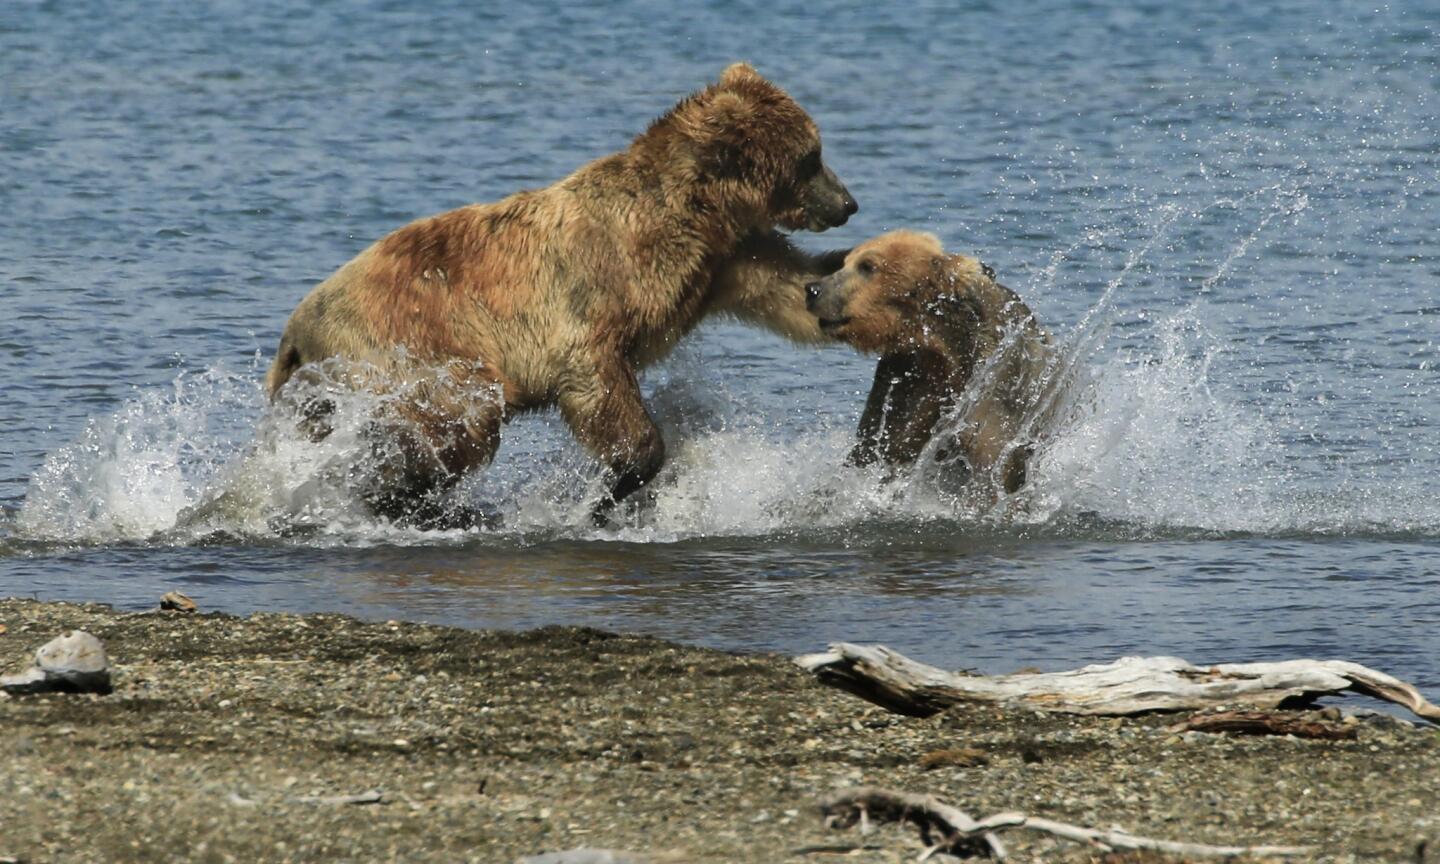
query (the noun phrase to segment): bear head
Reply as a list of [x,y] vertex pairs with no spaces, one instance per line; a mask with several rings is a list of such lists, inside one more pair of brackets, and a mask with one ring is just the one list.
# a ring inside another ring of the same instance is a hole
[[928,349],[950,354],[972,345],[985,311],[977,292],[994,283],[995,271],[972,257],[946,254],[937,238],[928,233],[900,229],[863,242],[847,254],[843,268],[807,287],[807,308],[816,315],[824,332],[863,351],[886,355]]
[[672,179],[698,191],[704,205],[736,217],[746,230],[776,227],[821,231],[844,224],[859,206],[822,157],[819,130],[813,120],[788,94],[745,63],[728,66],[718,81],[680,102],[636,140],[635,148],[654,157],[651,161]]

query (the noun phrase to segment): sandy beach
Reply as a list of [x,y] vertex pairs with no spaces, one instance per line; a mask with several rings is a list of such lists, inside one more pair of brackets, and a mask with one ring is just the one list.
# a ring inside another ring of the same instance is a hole
[[[742,656],[585,629],[478,632],[398,622],[371,623],[333,615],[122,613],[105,606],[0,600],[0,668],[16,672],[40,643],[79,627],[104,640],[116,688],[111,695],[0,696],[5,771],[0,779],[0,859],[23,861],[513,861],[524,856],[579,847],[633,850],[666,862],[911,861],[924,848],[912,827],[884,826],[867,835],[824,827],[816,801],[835,789],[863,783],[934,794],[978,817],[1006,810],[1175,840],[1223,844],[1301,844],[1313,847],[1312,861],[1423,861],[1436,844],[1440,733],[1382,717],[1354,720],[1355,740],[1325,741],[1172,733],[1173,716],[1096,720],[990,706],[957,708],[924,720],[897,716],[816,683],[785,656]],[[1157,856],[1108,856],[1078,845],[1016,830],[1005,837],[1014,861],[1182,860]],[[967,750],[953,761],[929,755],[942,750]]]

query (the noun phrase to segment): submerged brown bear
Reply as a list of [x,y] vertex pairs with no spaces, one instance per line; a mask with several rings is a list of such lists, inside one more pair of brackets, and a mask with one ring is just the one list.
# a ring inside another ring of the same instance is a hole
[[[556,406],[579,441],[614,473],[607,507],[653,479],[664,461],[664,443],[641,398],[636,370],[661,358],[707,314],[727,314],[768,327],[799,341],[824,339],[805,307],[804,285],[838,266],[842,255],[811,257],[790,246],[774,228],[822,230],[843,224],[858,205],[823,160],[817,124],[785,92],[742,63],[726,68],[719,81],[679,102],[621,152],[590,163],[553,185],[413,222],[370,246],[304,298],[286,325],[267,383],[272,398],[293,398],[312,415],[324,413],[324,402],[305,396],[303,368],[333,357],[352,365],[351,384],[386,391],[402,380],[413,388],[381,435],[402,439],[402,459],[383,468],[365,496],[382,515],[410,518],[469,471],[492,460],[502,422],[517,412]],[[311,428],[324,435],[324,419],[312,417]]]
[[[890,464],[911,464],[920,457],[945,417],[960,409],[955,441],[974,478],[990,483],[990,490],[1012,493],[1022,487],[1033,445],[1033,420],[1051,384],[1051,340],[1017,294],[995,281],[993,271],[972,257],[946,254],[933,234],[898,230],[862,243],[849,252],[842,269],[808,286],[808,304],[825,332],[861,350],[881,355],[850,459],[853,464],[867,465],[879,458]],[[966,393],[973,383],[979,391]]]

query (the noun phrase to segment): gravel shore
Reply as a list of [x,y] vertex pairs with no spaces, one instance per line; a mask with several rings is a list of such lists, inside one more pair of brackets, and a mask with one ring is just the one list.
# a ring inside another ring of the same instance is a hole
[[[1059,716],[994,706],[961,707],[924,720],[896,716],[816,683],[785,656],[731,654],[584,628],[485,633],[399,622],[371,623],[334,615],[123,613],[104,606],[0,600],[0,672],[19,671],[39,645],[71,629],[85,629],[106,643],[116,686],[112,695],[0,696],[0,862],[514,861],[523,856],[578,847],[636,850],[667,862],[912,862],[924,847],[914,829],[886,825],[868,835],[825,828],[814,803],[835,788],[864,784],[935,794],[977,817],[1008,810],[1161,838],[1219,844],[1296,844],[1315,849],[1304,861],[1440,861],[1440,731],[1384,717],[1354,720],[1356,739],[1333,741],[1172,733],[1173,715],[1116,720]],[[1111,855],[1020,830],[1004,834],[1014,861],[1175,861],[1158,855]]]

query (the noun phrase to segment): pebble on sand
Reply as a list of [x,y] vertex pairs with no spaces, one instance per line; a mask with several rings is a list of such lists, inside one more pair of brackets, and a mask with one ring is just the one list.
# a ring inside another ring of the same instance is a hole
[[177,591],[170,591],[161,596],[159,609],[169,611],[176,611],[184,613],[192,613],[198,610],[198,605],[189,596]]
[[53,692],[90,693],[109,694],[112,690],[108,661],[102,642],[85,631],[76,630],[52,640],[36,650],[34,666],[14,675],[0,676],[0,689],[12,695],[24,695]]

